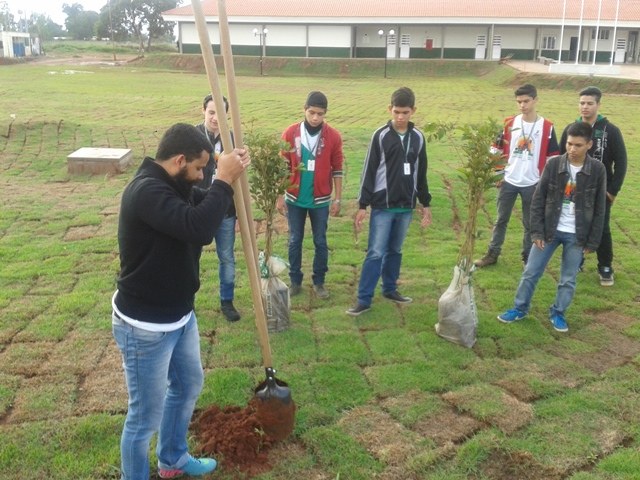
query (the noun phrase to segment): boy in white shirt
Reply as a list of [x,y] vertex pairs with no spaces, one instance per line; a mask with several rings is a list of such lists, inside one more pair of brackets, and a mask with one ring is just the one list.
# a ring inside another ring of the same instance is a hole
[[516,199],[520,195],[522,203],[522,221],[524,229],[521,254],[523,263],[526,265],[532,244],[530,236],[530,204],[536,187],[548,158],[559,154],[559,148],[552,122],[537,114],[536,109],[538,98],[536,89],[533,85],[527,84],[518,88],[515,92],[516,101],[521,113],[515,116],[508,117],[505,121],[504,129],[499,141],[494,146],[502,151],[504,157],[508,159],[508,163],[504,169],[504,179],[498,182],[497,217],[494,227],[491,241],[486,254],[480,259],[474,262],[477,267],[483,267],[497,263],[506,235],[506,231]]

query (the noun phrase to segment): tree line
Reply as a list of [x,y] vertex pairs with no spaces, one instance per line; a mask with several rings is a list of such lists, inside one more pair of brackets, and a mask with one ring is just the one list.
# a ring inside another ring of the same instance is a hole
[[66,15],[65,26],[58,25],[47,15],[40,13],[31,13],[29,17],[17,18],[10,12],[7,0],[0,0],[0,30],[11,31],[28,32],[44,41],[59,37],[66,37],[78,40],[82,40],[107,38],[116,41],[137,41],[140,51],[150,51],[152,40],[165,39],[173,40],[174,22],[166,22],[162,19],[161,12],[174,8],[181,4],[183,0],[109,0],[98,12],[87,10],[79,3],[63,4],[62,10]]

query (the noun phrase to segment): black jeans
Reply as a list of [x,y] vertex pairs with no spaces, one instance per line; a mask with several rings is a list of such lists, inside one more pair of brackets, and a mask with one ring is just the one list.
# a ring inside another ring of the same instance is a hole
[[612,238],[610,226],[610,215],[612,204],[607,198],[606,205],[603,232],[600,244],[597,252],[598,266],[599,268],[612,266],[613,254]]

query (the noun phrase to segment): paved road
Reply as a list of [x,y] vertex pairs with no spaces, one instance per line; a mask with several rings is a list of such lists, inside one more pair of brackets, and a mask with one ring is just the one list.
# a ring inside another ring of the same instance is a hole
[[[506,63],[519,71],[537,73],[549,73],[549,66],[539,62],[529,61],[517,61],[511,60]],[[617,65],[620,70],[620,74],[602,75],[595,75],[598,76],[608,76],[614,78],[623,78],[640,80],[640,64],[626,64],[622,65]],[[561,76],[565,74],[557,74]]]

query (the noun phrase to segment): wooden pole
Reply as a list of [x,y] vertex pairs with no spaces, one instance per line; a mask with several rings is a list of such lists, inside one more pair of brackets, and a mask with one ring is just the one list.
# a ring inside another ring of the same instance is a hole
[[[244,193],[245,185],[249,185],[244,171],[238,181],[234,182],[234,197],[240,228],[243,249],[247,265],[255,312],[255,320],[258,331],[264,366],[266,368],[272,368],[272,360],[263,301],[262,302],[261,286],[257,259],[254,253],[255,235],[252,237],[250,224],[253,224],[250,205],[245,203],[245,198],[250,199],[249,193]],[[192,0],[192,5],[206,71],[217,112],[225,112],[224,101],[219,82],[217,69],[200,0]],[[233,149],[231,134],[227,120],[226,115],[218,114],[218,120],[224,153],[230,153]],[[227,81],[232,81],[235,89],[235,78]],[[240,144],[241,136],[235,140]],[[237,103],[234,108],[237,116]],[[226,71],[227,76],[231,75]]]
[[[227,85],[227,94],[230,110],[234,136],[237,145],[243,145],[243,136],[238,97],[235,79],[235,70],[231,45],[228,20],[226,12],[225,0],[218,0],[218,9],[221,53],[223,58],[225,74]],[[245,207],[248,209],[247,215],[250,220],[249,227],[254,255],[257,260],[258,254],[255,230],[255,225],[252,219],[250,187],[248,182],[247,175],[243,174],[240,178]]]

